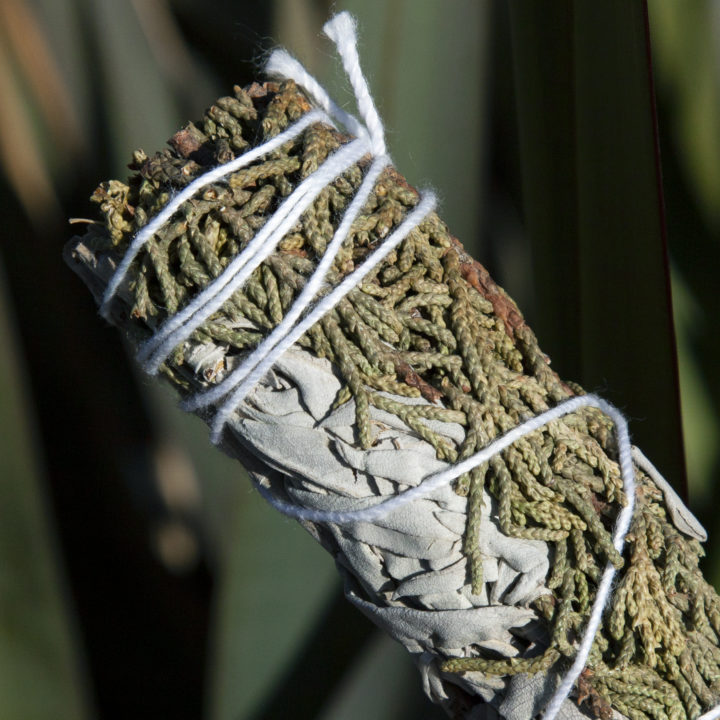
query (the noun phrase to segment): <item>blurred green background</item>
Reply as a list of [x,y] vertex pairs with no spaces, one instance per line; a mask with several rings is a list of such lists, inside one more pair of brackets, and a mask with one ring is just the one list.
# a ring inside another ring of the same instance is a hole
[[61,248],[76,230],[66,219],[94,217],[88,197],[100,180],[124,176],[133,149],[158,150],[177,128],[231,88],[259,77],[264,54],[277,43],[286,46],[346,104],[351,95],[320,27],[333,11],[350,8],[359,18],[362,60],[385,121],[394,162],[414,185],[434,185],[442,199],[442,215],[458,238],[516,298],[560,374],[608,397],[628,413],[635,438],[710,529],[706,574],[720,583],[720,536],[713,521],[719,485],[720,341],[720,2],[716,0],[607,0],[350,0],[334,3],[318,0],[0,0],[0,718],[208,718],[212,720],[258,720],[278,717],[408,719],[441,717],[422,697],[416,672],[404,652],[343,603],[332,563],[301,529],[263,506],[238,467],[210,447],[205,426],[179,412],[170,391],[138,375],[119,338],[97,315],[89,294],[61,261]]

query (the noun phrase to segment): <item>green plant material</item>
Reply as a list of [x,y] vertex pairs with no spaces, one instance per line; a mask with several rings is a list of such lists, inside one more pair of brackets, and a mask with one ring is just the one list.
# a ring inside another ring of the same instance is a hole
[[41,461],[33,433],[32,418],[28,408],[26,383],[14,330],[10,324],[8,303],[4,290],[4,276],[0,265],[0,425],[3,429],[0,439],[0,582],[0,717],[34,720],[55,720],[60,717],[70,720],[79,720],[90,716],[80,661],[80,653],[64,589],[61,563],[45,497],[41,474]]
[[684,490],[684,458],[660,179],[644,0],[611,0],[600,4],[584,0],[567,0],[549,5],[531,0],[510,3],[527,226],[533,245],[539,335],[561,373],[599,391],[639,421],[632,426],[636,442],[645,448],[661,470]]
[[[697,569],[700,546],[681,535],[667,518],[660,490],[639,472],[640,490],[625,563],[612,546],[611,527],[623,498],[610,421],[596,410],[586,409],[529,436],[489,462],[481,477],[458,482],[457,491],[469,495],[468,528],[477,527],[482,506],[472,498],[483,482],[497,501],[500,526],[507,535],[546,541],[554,550],[554,568],[548,583],[556,602],[538,601],[535,608],[547,620],[548,646],[544,656],[501,661],[484,657],[447,659],[444,670],[504,675],[545,670],[575,653],[575,642],[588,615],[601,570],[608,561],[625,568],[589,662],[582,692],[603,713],[611,703],[631,717],[684,718],[715,702],[720,671],[720,601]],[[396,415],[435,448],[438,458],[453,461],[575,392],[555,375],[514,303],[466,253],[435,214],[430,216],[350,295],[300,340],[300,345],[333,362],[347,385],[337,402],[355,399],[357,442],[366,447],[374,441],[367,410],[370,403]],[[253,167],[232,174],[225,183],[209,187],[180,211],[182,218],[160,230],[134,262],[129,295],[116,302],[115,313],[136,344],[212,280],[253,235],[284,196],[342,142],[338,133],[318,124]],[[150,158],[138,151],[133,159],[136,172],[127,185],[114,180],[99,187],[94,196],[105,217],[105,225],[92,225],[78,244],[97,257],[119,257],[136,231],[167,197],[168,181],[180,187],[248,141],[275,135],[310,108],[293,83],[254,85],[218,101],[198,124],[189,126],[170,139],[172,148]],[[220,311],[197,330],[192,340],[227,345],[229,355],[244,352],[277,322],[292,301],[334,232],[334,224],[362,179],[358,165],[324,190],[296,228]],[[329,281],[336,282],[394,228],[417,201],[417,195],[393,169],[384,173],[336,261]],[[162,370],[184,396],[208,385],[211,379],[195,376],[184,360],[187,344],[170,355]],[[461,447],[448,446],[425,422],[429,420],[460,423],[467,429]],[[468,541],[472,588],[480,588],[480,566]],[[408,406],[399,400],[423,395],[431,404]],[[253,332],[234,330],[240,318],[252,319]],[[443,397],[445,407],[432,404]]]

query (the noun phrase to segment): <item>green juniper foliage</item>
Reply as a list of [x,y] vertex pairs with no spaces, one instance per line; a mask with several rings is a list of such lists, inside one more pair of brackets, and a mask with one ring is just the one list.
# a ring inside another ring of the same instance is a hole
[[[611,421],[588,407],[531,434],[456,482],[456,492],[469,498],[464,546],[473,593],[482,590],[482,561],[477,542],[484,487],[497,501],[500,527],[509,536],[545,541],[551,545],[551,569],[546,582],[552,593],[539,598],[533,606],[548,628],[548,647],[539,657],[502,659],[488,657],[446,658],[444,671],[505,675],[561,669],[572,657],[590,611],[601,572],[608,561],[623,569],[578,688],[578,696],[598,717],[609,718],[611,706],[633,720],[694,718],[720,697],[720,600],[698,569],[701,546],[678,531],[667,516],[661,491],[639,471],[638,500],[623,559],[613,547],[611,535],[617,513],[624,502]],[[499,435],[583,389],[559,380],[513,302],[450,234],[435,214],[428,217],[378,269],[299,341],[305,349],[332,362],[345,384],[335,404],[355,400],[357,443],[366,448],[374,443],[370,406],[392,413],[436,449],[437,457],[451,463],[469,456]],[[122,323],[138,343],[222,272],[287,195],[348,138],[319,123],[262,160],[201,191],[149,242],[131,271],[132,307]],[[119,259],[134,233],[168,200],[171,189],[180,188],[209,168],[277,134],[310,108],[305,97],[292,82],[252,86],[217,101],[198,124],[190,124],[171,139],[171,147],[150,157],[136,151],[128,184],[110,180],[94,193],[105,222],[91,225],[81,241],[94,252]],[[248,352],[283,316],[322,254],[362,178],[363,161],[323,190],[309,211],[239,291],[195,333],[194,340],[227,346],[229,355]],[[403,218],[419,197],[395,170],[385,170],[336,261],[329,281],[333,283],[353,269]],[[196,378],[185,364],[183,345],[169,356],[162,370],[184,395],[194,392],[213,378]],[[460,423],[467,432],[459,447],[432,431],[426,420]],[[429,404],[404,404],[403,399],[423,396]]]

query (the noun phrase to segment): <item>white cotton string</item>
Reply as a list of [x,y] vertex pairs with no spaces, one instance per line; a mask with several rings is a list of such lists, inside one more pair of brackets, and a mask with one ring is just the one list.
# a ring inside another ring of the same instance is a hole
[[296,322],[319,292],[343,242],[348,236],[353,223],[365,204],[381,172],[389,164],[389,156],[383,156],[374,160],[367,173],[356,195],[347,209],[339,226],[312,275],[305,284],[302,291],[279,324],[225,380],[208,391],[194,396],[182,404],[185,410],[192,411],[218,401],[245,379],[258,364],[271,358],[273,365],[278,356],[269,354],[278,343],[291,332]]
[[357,46],[356,22],[349,12],[341,12],[326,23],[323,29],[326,35],[334,41],[353,89],[361,116],[370,134],[373,144],[373,151],[375,155],[385,154],[386,150],[383,124],[375,105],[365,77],[361,69]]
[[189,337],[202,323],[222,306],[247,280],[255,269],[270,255],[281,240],[291,229],[324,188],[369,152],[370,142],[366,137],[354,140],[337,151],[295,189],[248,244],[242,253],[235,257],[222,273],[182,310],[173,316],[141,347],[137,357],[148,373],[155,374],[166,357],[175,347]]
[[[550,422],[584,407],[596,407],[614,421],[620,469],[627,503],[618,516],[613,537],[613,545],[621,555],[634,510],[636,485],[627,422],[622,414],[613,405],[593,394],[572,398],[522,423],[475,454],[443,471],[428,476],[417,486],[375,505],[353,511],[320,511],[303,507],[277,499],[267,488],[257,485],[259,491],[268,502],[285,515],[296,519],[340,524],[354,522],[375,522],[413,501],[425,497],[490,459],[526,435],[541,428]],[[543,714],[543,720],[554,720],[562,704],[569,695],[577,678],[584,668],[605,609],[611,597],[612,583],[617,569],[609,562],[601,579],[586,629],[571,668],[565,675]],[[708,715],[700,720],[715,720],[719,715]]]
[[211,438],[213,442],[219,442],[224,425],[237,406],[277,360],[294,342],[337,304],[344,296],[361,283],[363,278],[387,256],[433,209],[436,203],[436,196],[429,192],[422,196],[420,202],[401,224],[384,242],[381,246],[364,261],[362,265],[349,275],[330,293],[319,301],[308,315],[300,322],[278,343],[247,377],[243,383],[233,392],[217,412],[212,425]]
[[201,188],[223,179],[229,174],[244,167],[281,146],[299,135],[311,124],[323,121],[333,124],[327,114],[321,110],[317,109],[309,112],[289,128],[262,145],[255,148],[225,164],[219,166],[197,178],[171,199],[153,219],[138,232],[129,247],[105,290],[100,307],[100,314],[108,320],[109,314],[109,305],[126,275],[134,258],[150,238],[167,223],[184,202],[192,198]]
[[[555,692],[543,715],[543,720],[554,720],[564,701],[569,695],[578,677],[584,669],[605,609],[612,595],[612,583],[617,571],[612,564],[608,563],[601,579],[587,626],[573,663]],[[632,458],[632,449],[626,420],[618,410],[604,400],[600,400],[601,404],[596,406],[613,419],[618,447],[618,459],[627,503],[618,517],[613,538],[614,547],[621,555],[624,548],[625,538],[631,523],[635,501],[635,476]]]
[[[623,465],[623,447],[620,448],[621,471],[627,502],[618,519],[613,543],[621,553],[617,540],[619,530],[623,541],[633,510],[635,485],[626,420],[614,406],[594,394],[573,397],[542,413],[529,419],[507,432],[473,455],[445,469],[424,478],[419,485],[369,507],[351,511],[323,511],[307,508],[272,497],[267,497],[268,501],[282,513],[294,519],[337,524],[353,522],[374,522],[416,500],[427,496],[490,459],[530,433],[540,429],[552,421],[585,407],[595,407],[609,415],[615,424],[618,444],[627,442],[629,469]],[[260,485],[259,490],[266,491]]]
[[333,101],[319,82],[307,71],[302,64],[283,49],[277,49],[271,54],[265,65],[265,72],[269,75],[274,75],[293,80],[299,85],[303,87],[317,105],[345,126],[347,130],[358,138],[367,133],[367,129],[351,114],[342,109]]

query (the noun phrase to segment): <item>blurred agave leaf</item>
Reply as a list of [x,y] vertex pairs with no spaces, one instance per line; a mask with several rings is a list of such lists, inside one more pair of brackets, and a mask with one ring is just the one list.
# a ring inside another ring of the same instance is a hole
[[330,689],[328,700],[317,720],[365,720],[369,718],[376,720],[398,720],[402,718],[417,720],[441,720],[447,716],[439,706],[431,705],[423,695],[417,671],[407,660],[407,652],[401,645],[376,629],[370,642],[355,657],[353,666],[344,681]]
[[720,424],[711,400],[703,385],[703,375],[692,348],[692,338],[703,319],[703,311],[680,274],[673,272],[673,301],[678,332],[678,347],[683,419],[686,448],[690,497],[693,505],[701,509],[711,507],[714,514],[713,489],[709,481],[718,458],[717,439],[720,435]]
[[545,317],[538,324],[540,342],[557,361],[556,369],[617,403],[633,420],[633,437],[671,481],[682,488],[685,478],[668,267],[645,12],[644,0],[609,0],[603,3],[571,0],[550,5],[532,0],[510,3],[514,42],[528,229],[533,241],[539,310]]
[[577,98],[579,217],[581,252],[583,381],[596,388],[607,382],[607,394],[636,419],[632,431],[637,444],[644,446],[660,469],[687,496],[674,333],[661,180],[645,0],[616,0],[599,4],[583,0],[577,3],[575,28],[577,53],[576,88]]
[[[160,706],[174,717],[198,717],[209,582],[201,562],[196,573],[175,577],[151,557],[148,519],[155,511],[152,483],[143,449],[154,438],[117,345],[110,343],[88,300],[61,260],[60,249],[70,232],[60,221],[33,235],[26,229],[12,202],[4,215],[11,242],[4,247],[11,268],[18,318],[34,379],[60,533],[68,553],[68,566],[99,711],[105,717],[123,716],[138,706],[152,713]],[[21,95],[17,106],[36,121],[22,120],[31,150],[37,154],[57,196],[68,203],[69,214],[75,214],[98,180],[112,173],[124,178],[131,151],[141,144],[153,151],[179,126],[178,100],[148,43],[156,36],[128,0],[95,3],[82,0],[22,0],[42,28],[42,50],[51,60],[52,72],[43,76],[53,91],[68,99],[86,142],[87,155],[79,162],[55,164],[53,151],[65,152],[72,144],[57,136],[41,114],[45,106],[36,96],[42,84],[30,82],[32,64],[17,51],[8,62]],[[31,153],[17,152],[22,167],[34,159]],[[97,363],[103,352],[113,356],[114,363]],[[70,703],[65,712],[58,710],[53,717],[72,717]],[[40,213],[47,207],[45,198],[39,199]],[[14,47],[2,40],[0,52]],[[17,137],[3,134],[22,149]],[[21,24],[0,26],[2,33]],[[9,0],[2,9],[22,2]],[[93,345],[92,357],[82,351]],[[80,185],[79,197],[71,194]],[[4,104],[0,116],[8,115]]]
[[[648,0],[661,108],[665,122],[663,137],[666,186],[668,190],[668,217],[670,249],[674,264],[674,308],[678,327],[683,416],[686,427],[689,481],[693,508],[701,520],[711,527],[720,493],[720,453],[717,441],[720,424],[720,379],[717,372],[717,358],[720,351],[718,324],[720,301],[717,291],[717,269],[720,265],[720,144],[720,6],[717,2],[704,0],[689,4]],[[708,551],[711,571],[716,584],[720,581],[719,539],[711,533]]]
[[54,71],[60,79],[55,91],[62,94],[66,103],[72,108],[73,117],[77,125],[84,151],[88,151],[92,130],[92,106],[96,68],[89,58],[88,48],[84,36],[86,29],[76,0],[24,0],[31,3],[35,11],[47,43],[46,51],[52,56]]
[[[279,681],[316,626],[331,594],[337,589],[336,573],[331,561],[314,540],[293,522],[283,519],[255,493],[246,490],[242,501],[229,511],[233,521],[232,548],[222,569],[215,610],[214,654],[215,662],[210,668],[210,717],[219,720],[237,720],[259,712],[263,702],[272,697],[274,684]],[[322,666],[313,670],[322,674]]]
[[[4,0],[0,5],[0,88],[4,105],[0,118],[0,160],[30,218],[42,220],[49,212],[61,217],[54,180],[64,192],[63,174],[94,142],[113,158],[114,175],[121,175],[130,158],[129,147],[161,147],[181,119],[180,104],[187,110],[208,101],[215,95],[215,88],[190,57],[166,1],[151,3],[105,0]],[[93,123],[93,103],[102,108],[103,122]]]
[[[553,19],[547,19],[548,8],[543,3],[522,1],[509,4],[511,21],[522,172],[523,203],[527,230],[531,239],[537,301],[533,313],[535,329],[545,350],[550,354],[555,367],[563,376],[573,379],[581,378],[581,358],[575,343],[567,340],[580,337],[578,209],[575,201],[577,177],[575,147],[573,75],[572,0],[559,0],[550,10]],[[562,277],[562,282],[547,280]]]
[[[23,0],[8,0],[0,4],[0,95],[3,101],[3,109],[0,113],[0,165],[29,217],[41,223],[50,215],[60,217],[59,202],[52,183],[51,174],[52,160],[62,156],[65,150],[79,144],[78,135],[50,56],[46,40],[34,14]],[[67,135],[67,146],[62,143],[63,135]],[[50,150],[54,147],[60,147],[60,153]]]
[[321,39],[321,27],[331,14],[331,3],[324,0],[274,0],[273,5],[272,21],[274,41],[277,45],[291,49],[311,73],[318,75],[324,71],[327,59],[323,50],[327,48]]
[[[12,51],[15,61],[29,90],[52,140],[57,144],[56,149],[67,156],[78,153],[82,148],[83,142],[76,110],[65,87],[64,79],[58,70],[54,53],[51,48],[48,36],[38,15],[25,0],[5,0],[0,7],[0,21],[5,33],[5,38]],[[46,145],[45,152],[50,153],[52,148]]]
[[193,58],[172,12],[168,0],[155,0],[151,3],[144,0],[129,0],[136,15],[150,51],[168,86],[178,100],[185,113],[197,114],[199,108],[219,93],[213,90],[215,84],[200,68]]
[[387,129],[389,146],[399,170],[416,186],[432,185],[441,197],[440,214],[472,254],[480,255],[480,230],[483,219],[485,144],[486,139],[485,110],[490,4],[460,0],[449,5],[427,0],[423,2],[345,0],[339,7],[352,11],[358,17],[361,56]]
[[99,58],[100,66],[93,71],[97,89],[101,94],[101,105],[105,113],[106,132],[113,141],[111,149],[115,176],[123,177],[130,158],[129,148],[134,149],[140,145],[146,148],[162,148],[171,133],[183,121],[177,101],[148,43],[148,37],[131,3],[112,0],[79,0],[82,14],[91,23],[89,36],[96,45],[92,53]]
[[699,0],[689,3],[649,0],[650,19],[657,61],[660,89],[664,92],[680,157],[706,219],[715,233],[720,229],[720,112],[720,6],[715,0]]
[[0,265],[0,425],[3,429],[0,438],[0,582],[0,717],[34,720],[54,720],[59,717],[75,720],[90,717],[85,684],[71,615],[66,602],[62,569],[40,473],[40,454],[35,442],[25,387],[25,379],[9,314],[3,269]]

